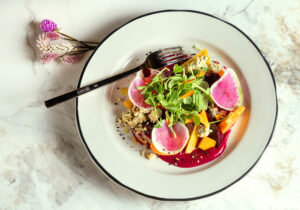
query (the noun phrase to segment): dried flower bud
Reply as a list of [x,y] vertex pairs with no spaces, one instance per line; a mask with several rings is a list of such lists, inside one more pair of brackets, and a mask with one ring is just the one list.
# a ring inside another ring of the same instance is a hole
[[45,33],[41,34],[37,40],[37,46],[41,51],[45,53],[48,52],[57,53],[55,54],[63,55],[66,53],[73,51],[75,49],[75,45],[69,42],[61,40],[62,39],[58,40],[55,38],[59,38],[55,34],[54,32],[51,33],[47,32],[49,33]]
[[66,55],[62,56],[62,57],[61,59],[64,64],[74,64],[79,62],[82,57],[82,54],[79,54],[75,55]]
[[45,19],[40,23],[40,27],[43,32],[47,32],[54,31],[56,28],[57,30],[57,24],[51,20],[47,19]]
[[44,65],[45,64],[50,62],[59,56],[58,54],[50,52],[46,52],[48,53],[44,53],[42,56],[41,61]]
[[45,35],[48,39],[53,40],[57,40],[61,38],[61,37],[58,33],[54,32],[49,32],[45,33]]

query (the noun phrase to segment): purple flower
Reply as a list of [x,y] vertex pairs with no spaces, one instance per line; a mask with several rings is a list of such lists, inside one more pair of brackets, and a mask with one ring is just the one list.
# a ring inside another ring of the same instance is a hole
[[44,65],[45,64],[50,62],[59,56],[57,53],[48,52],[46,54],[45,52],[42,56],[41,61]]
[[47,32],[54,31],[56,28],[57,30],[57,24],[51,20],[47,19],[45,19],[41,22],[40,27],[43,32]]

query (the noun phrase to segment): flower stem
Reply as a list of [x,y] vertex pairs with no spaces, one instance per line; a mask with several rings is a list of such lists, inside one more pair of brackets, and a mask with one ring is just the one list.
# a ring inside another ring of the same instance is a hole
[[80,41],[82,42],[91,44],[95,44],[98,45],[100,43],[94,42],[84,41]]
[[[80,41],[80,42],[89,44],[93,44],[97,45],[100,43],[96,42],[84,41]],[[65,40],[72,41],[77,41],[79,40],[68,39],[70,38],[64,38]]]
[[93,46],[88,47],[84,46],[75,46],[75,48],[88,49],[92,50],[96,48]]
[[88,51],[89,50],[82,50],[80,51],[75,51],[67,53],[64,54],[59,57],[62,57],[68,55],[75,55],[82,54]]
[[83,54],[87,52],[88,51],[93,50],[91,49],[84,49],[86,50],[82,50],[70,52],[65,54],[66,55],[72,55]]
[[57,33],[70,39],[74,41],[76,41],[88,47],[90,46],[86,44],[85,43],[78,40],[74,38],[59,31],[56,31]]

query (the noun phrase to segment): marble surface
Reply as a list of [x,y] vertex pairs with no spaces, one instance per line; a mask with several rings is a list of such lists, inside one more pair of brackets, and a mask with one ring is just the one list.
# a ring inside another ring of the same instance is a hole
[[[300,134],[300,65],[300,2],[296,0],[275,0],[271,1],[255,0],[224,0],[220,1],[170,0],[159,1],[133,0],[95,0],[91,1],[59,0],[45,1],[29,0],[21,1],[0,1],[0,20],[1,36],[0,61],[1,65],[0,92],[0,209],[168,209],[300,209],[300,146],[299,142]],[[99,41],[114,29],[129,20],[144,13],[164,9],[190,9],[204,11],[225,19],[237,26],[250,36],[263,52],[272,67],[277,83],[279,106],[277,127],[270,145],[254,169],[243,179],[223,192],[204,199],[187,202],[162,202],[143,197],[120,187],[104,176],[91,161],[76,130],[74,100],[47,111],[43,104],[44,100],[70,90],[75,87],[87,56],[79,64],[68,66],[57,63],[42,65],[37,58],[39,53],[35,46],[35,39],[40,32],[38,23],[46,17],[55,20],[66,33],[83,40]]]

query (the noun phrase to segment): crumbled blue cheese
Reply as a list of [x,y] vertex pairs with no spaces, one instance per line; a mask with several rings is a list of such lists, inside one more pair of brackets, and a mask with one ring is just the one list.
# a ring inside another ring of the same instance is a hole
[[219,113],[218,108],[214,107],[209,107],[209,112],[212,117],[215,117],[218,113],[218,111]]
[[207,56],[203,56],[200,58],[197,57],[196,62],[196,69],[207,68],[208,67],[206,63],[207,63],[208,57]]
[[158,111],[158,116],[156,116],[155,111],[152,109],[146,109],[140,108],[136,106],[133,106],[132,108],[127,111],[129,112],[123,112],[122,114],[122,118],[121,123],[122,121],[122,126],[134,129],[137,134],[142,133],[142,132],[147,130],[145,126],[142,124],[151,121],[152,123],[156,123],[159,117],[161,116],[162,112],[160,111]]
[[211,71],[216,73],[220,71],[220,66],[216,63],[212,62],[210,66],[211,70]]
[[197,136],[201,138],[208,136],[210,134],[211,130],[210,131],[210,126],[206,126],[201,124],[197,130]]
[[201,58],[197,57],[197,59],[189,64],[186,68],[185,66],[185,69],[187,72],[195,70],[201,70],[202,68],[206,68],[208,67],[206,63],[208,59],[208,57],[206,56],[202,56]]

